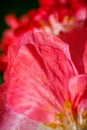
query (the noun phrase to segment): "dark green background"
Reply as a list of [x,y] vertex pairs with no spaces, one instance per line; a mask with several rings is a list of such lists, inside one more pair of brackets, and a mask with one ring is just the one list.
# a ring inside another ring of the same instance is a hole
[[37,8],[39,6],[38,1],[39,0],[1,0],[0,3],[0,38],[1,38],[3,30],[7,27],[4,21],[4,16],[7,14],[12,13],[16,13],[17,16],[19,16],[25,13],[29,10],[35,8]]
[[[1,39],[3,31],[3,30],[7,28],[7,26],[4,20],[5,15],[10,13],[14,13],[18,16],[17,17],[21,16],[21,15],[26,13],[28,10],[38,8],[39,7],[38,0],[0,0],[0,39]],[[3,81],[3,74],[4,73],[0,72],[0,85]]]

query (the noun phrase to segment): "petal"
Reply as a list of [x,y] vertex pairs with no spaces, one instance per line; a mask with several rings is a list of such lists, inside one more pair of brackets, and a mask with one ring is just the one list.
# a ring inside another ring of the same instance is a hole
[[19,26],[19,22],[14,14],[10,14],[6,16],[5,19],[5,20],[7,24],[8,25],[13,29],[17,28]]
[[5,55],[8,51],[8,47],[15,41],[16,41],[17,38],[14,34],[13,30],[10,30],[8,29],[3,32],[3,36],[1,42],[1,47],[2,51],[4,51]]
[[4,83],[1,87],[0,85],[0,130],[17,130],[15,129],[22,130],[26,130],[24,129],[28,130],[32,130],[30,129],[34,130],[38,130],[37,129],[40,124],[39,122],[35,122],[35,121],[29,119],[23,115],[19,114],[16,113],[9,108],[6,101],[6,86]]
[[83,112],[87,112],[87,97],[86,97],[84,98],[80,101],[80,102],[78,106],[78,110],[82,115]]
[[72,103],[74,108],[77,108],[81,100],[85,97],[87,97],[87,92],[86,94],[87,90],[87,75],[83,74],[85,75],[79,75],[74,77],[70,79],[69,84],[69,90],[71,98]]
[[19,114],[16,113],[9,108],[7,108],[4,112],[2,117],[2,121],[0,121],[0,130],[18,130],[16,129],[21,130],[26,130],[24,129],[29,130],[38,130],[38,126],[41,124],[39,122],[35,122],[35,121],[29,119],[23,115]]
[[2,115],[5,109],[6,96],[6,87],[3,83],[1,86],[0,84],[0,123],[2,119]]
[[78,21],[85,21],[87,17],[87,8],[83,6],[78,10],[77,11],[75,15],[75,19]]
[[84,73],[84,68],[83,59],[83,55],[85,47],[85,44],[87,40],[87,28],[77,28],[79,29],[74,29],[74,30],[67,33],[64,33],[60,35],[60,38],[65,41],[65,42],[69,44],[70,48],[70,51],[72,59],[75,65],[78,70],[79,73]]
[[[17,112],[21,113],[28,116],[30,118],[39,121],[46,122],[50,122],[54,120],[54,113],[59,112],[62,108],[62,106],[64,102],[68,97],[68,81],[71,77],[75,75],[75,72],[71,62],[67,58],[64,51],[62,49],[62,44],[60,48],[58,41],[58,47],[57,44],[50,44],[50,41],[54,43],[57,41],[53,41],[53,37],[52,35],[52,40],[50,35],[50,40],[47,39],[47,42],[46,39],[46,34],[42,35],[42,40],[39,36],[40,33],[38,33],[38,36],[35,40],[35,34],[31,36],[29,40],[27,36],[28,41],[26,40],[21,42],[25,42],[27,41],[28,44],[25,44],[20,45],[19,50],[17,44],[14,45],[14,49],[11,45],[10,56],[9,62],[13,61],[12,62],[14,63],[11,63],[10,69],[7,69],[7,74],[5,78],[8,83],[9,87],[8,88],[8,92],[7,97],[8,103],[12,109],[13,109]],[[33,43],[31,44],[28,43],[32,43],[31,42]],[[14,50],[14,51],[11,50],[15,49]],[[17,51],[16,49],[17,46]],[[8,67],[9,68],[9,64]]]
[[85,126],[85,130],[87,128],[86,124],[87,120],[87,95],[85,98],[81,99],[81,100],[78,106],[78,119],[80,126]]
[[83,60],[85,71],[86,74],[87,72],[87,42],[86,40],[85,46],[85,50],[83,54]]
[[[9,60],[8,64],[9,64],[7,68],[7,70],[5,74],[5,77],[9,78],[10,76],[10,74],[9,73],[12,66],[16,58],[17,54],[18,53],[20,48],[22,45],[26,45],[28,43],[35,44],[46,45],[54,47],[60,49],[64,54],[70,61],[76,74],[77,74],[77,71],[74,66],[71,59],[68,45],[66,44],[60,39],[59,38],[52,35],[47,34],[42,32],[32,32],[30,31],[28,32],[23,35],[13,44],[9,48],[8,52],[11,52],[9,53],[8,54],[8,62]],[[10,80],[6,80],[7,82]]]

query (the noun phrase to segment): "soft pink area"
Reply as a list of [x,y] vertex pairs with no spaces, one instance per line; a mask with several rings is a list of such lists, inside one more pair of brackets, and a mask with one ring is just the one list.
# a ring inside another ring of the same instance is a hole
[[16,113],[13,111],[8,107],[6,107],[3,113],[3,115],[4,116],[0,117],[1,118],[0,121],[1,119],[0,124],[0,130],[14,130],[18,129],[23,130],[37,130],[38,124],[40,123],[31,120],[26,117],[23,115]]
[[13,129],[17,130],[15,129],[26,130],[24,129],[28,130],[32,130],[30,129],[35,130],[37,130],[37,128],[39,124],[40,123],[31,120],[23,115],[21,115],[17,113],[16,113],[13,111],[12,110],[7,104],[7,88],[5,84],[4,84],[0,86],[0,130],[15,130]]
[[78,112],[83,115],[83,112],[84,114],[87,110],[87,95],[82,99],[81,100],[78,106]]
[[[75,110],[79,108],[78,107],[81,101],[82,103],[85,97],[87,101],[87,75],[83,74],[85,75],[79,75],[70,79],[69,84],[69,90],[71,99],[72,105]],[[85,106],[86,105],[87,106],[85,102],[83,105],[83,109]]]

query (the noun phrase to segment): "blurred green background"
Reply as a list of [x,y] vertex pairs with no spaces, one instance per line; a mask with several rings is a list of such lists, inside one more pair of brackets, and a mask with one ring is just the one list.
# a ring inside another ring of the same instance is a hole
[[[0,39],[1,39],[4,29],[8,28],[7,27],[6,22],[5,24],[4,18],[7,14],[11,13],[15,13],[17,16],[17,17],[21,16],[21,15],[26,13],[28,10],[38,8],[39,7],[38,0],[1,0],[0,3]],[[3,81],[3,74],[4,73],[0,72],[0,85]]]

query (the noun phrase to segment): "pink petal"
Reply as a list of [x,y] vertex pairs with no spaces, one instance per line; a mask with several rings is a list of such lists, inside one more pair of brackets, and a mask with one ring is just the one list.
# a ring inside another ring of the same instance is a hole
[[[26,45],[28,43],[35,44],[46,45],[50,46],[51,45],[53,47],[60,49],[65,56],[69,59],[72,64],[74,70],[77,75],[77,71],[74,66],[71,59],[68,45],[66,44],[60,39],[59,38],[52,35],[47,34],[42,32],[30,32],[30,31],[26,33],[21,36],[22,37],[18,39],[18,41],[11,45],[11,46],[8,51],[9,52],[11,53],[8,53],[8,62],[9,60],[8,64],[9,64],[7,68],[7,70],[5,74],[6,75],[5,77],[9,78],[10,76],[10,74],[9,73],[12,66],[16,58],[17,53],[18,53],[20,48],[22,45]],[[7,82],[10,80],[6,80]],[[39,34],[39,38],[38,36]]]
[[[65,49],[63,49],[65,45],[62,41],[49,35],[41,33],[26,33],[23,38],[20,39],[21,43],[17,44],[12,45],[9,50],[9,62],[7,71],[5,77],[6,81],[9,85],[8,89],[8,93],[7,97],[8,103],[12,109],[19,113],[26,115],[30,118],[39,121],[45,122],[49,122],[54,120],[54,113],[60,111],[64,102],[68,97],[68,80],[73,76],[76,74],[71,62],[67,58],[69,53],[68,51],[67,55]],[[59,44],[61,41],[61,45]]]
[[81,115],[82,113],[87,111],[87,96],[81,100],[78,106],[78,110]]
[[69,84],[69,90],[71,98],[72,104],[73,104],[73,108],[77,108],[79,103],[80,103],[81,100],[85,97],[87,97],[87,75],[83,74],[85,75],[79,75],[74,77],[70,79]]
[[37,128],[40,123],[33,121],[24,116],[20,114],[18,114],[11,110],[10,108],[6,107],[6,110],[4,112],[0,122],[0,130],[17,130],[15,129],[22,130],[37,130]]
[[17,113],[16,113],[9,108],[6,101],[6,93],[7,95],[6,91],[7,87],[6,89],[6,85],[2,84],[4,85],[0,86],[0,130],[17,130],[15,129],[22,130],[37,130],[37,128],[40,123],[38,122],[33,121],[29,119],[23,115],[21,115]]

